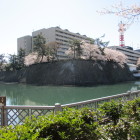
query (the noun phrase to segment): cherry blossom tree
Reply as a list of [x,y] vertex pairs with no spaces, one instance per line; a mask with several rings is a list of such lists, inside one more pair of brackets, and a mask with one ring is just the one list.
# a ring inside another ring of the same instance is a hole
[[27,66],[37,63],[38,54],[35,52],[31,53],[29,55],[25,56],[25,61],[24,62],[26,66]]
[[136,66],[137,64],[137,67],[140,67],[140,58],[138,58],[137,62]]
[[74,58],[74,54],[72,49],[70,48],[66,51],[65,52],[66,56],[67,55],[69,59],[73,59]]
[[140,15],[140,6],[136,5],[136,4],[129,6],[124,6],[121,1],[119,4],[111,6],[111,9],[104,9],[98,13],[105,14],[113,14],[117,16],[124,17],[122,18],[126,19],[126,23],[131,25],[134,21],[138,20],[138,19]]
[[83,51],[82,59],[83,57],[83,59],[96,60],[104,60],[104,56],[102,54],[101,50],[100,50],[98,45],[85,42],[86,41],[82,41],[82,43],[81,47]]
[[[100,49],[102,47],[100,47],[96,44],[90,43],[85,41],[81,41],[81,45],[82,43],[81,47],[83,51],[82,55],[81,56],[82,59],[91,60],[95,60],[110,61],[116,62],[121,65],[122,65],[127,62],[127,59],[126,54],[125,56],[122,52],[115,50],[113,50],[108,48],[104,48],[104,50]],[[66,54],[69,55],[69,58],[73,58],[73,54],[74,55],[72,50],[71,49],[70,47],[67,52],[66,50]],[[103,51],[105,52],[102,52]]]
[[121,52],[116,50],[108,49],[110,48],[105,48],[104,52],[105,54],[105,59],[108,61],[113,61],[118,63],[122,65],[127,62],[127,56]]
[[49,62],[51,60],[57,59],[57,50],[59,46],[59,45],[54,42],[52,42],[45,45],[45,54],[43,56],[38,54],[38,52],[33,52],[26,56],[25,59],[25,65],[28,66],[36,63],[45,62]]
[[38,57],[38,56],[37,52],[32,52],[34,53],[31,53],[25,57],[25,65],[28,66],[36,63],[40,63],[40,61],[43,62],[50,62],[48,61],[52,60],[52,56],[48,55],[49,56],[44,56],[42,60],[42,57]]

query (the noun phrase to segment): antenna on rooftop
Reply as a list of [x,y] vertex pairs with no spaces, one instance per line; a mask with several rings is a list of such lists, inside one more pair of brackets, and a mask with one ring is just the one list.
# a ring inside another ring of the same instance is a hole
[[123,20],[123,23],[121,20],[119,24],[118,23],[119,28],[118,32],[120,33],[119,36],[119,42],[120,42],[119,46],[124,47],[125,45],[124,36],[124,32],[130,27],[132,23],[125,22],[125,24]]
[[125,45],[124,38],[124,33],[126,30],[126,26],[125,28],[126,24],[125,24],[121,21],[118,25],[119,26],[119,30],[117,31],[121,34],[119,34],[119,38],[120,44],[118,44],[122,47],[126,46]]

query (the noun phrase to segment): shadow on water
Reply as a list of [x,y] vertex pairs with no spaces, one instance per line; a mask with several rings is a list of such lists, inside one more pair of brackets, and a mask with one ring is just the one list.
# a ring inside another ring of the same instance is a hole
[[5,84],[0,83],[0,96],[6,96],[7,98],[7,105],[54,105],[55,103],[59,103],[64,104],[76,102],[93,99],[118,94],[127,92],[129,90],[133,91],[138,90],[140,89],[140,82],[136,81],[138,82],[130,82],[117,84],[111,85],[105,85],[90,87],[76,87],[56,86],[35,86],[20,84]]

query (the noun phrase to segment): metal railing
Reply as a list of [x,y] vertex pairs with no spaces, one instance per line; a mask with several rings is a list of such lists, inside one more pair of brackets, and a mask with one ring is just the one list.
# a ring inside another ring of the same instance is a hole
[[[100,104],[104,102],[105,102],[109,101],[113,99],[116,100],[120,100],[124,101],[131,100],[137,97],[140,97],[140,91],[136,91],[132,92],[129,91],[129,92],[106,97],[90,100],[79,102],[68,104],[60,105],[62,104],[56,103],[55,106],[6,106],[5,104],[1,104],[0,106],[0,126],[12,125],[14,126],[18,124],[22,124],[24,121],[26,117],[30,117],[33,115],[37,117],[40,116],[48,114],[51,112],[55,113],[58,111],[62,111],[64,107],[76,108],[77,109],[85,107],[88,107],[93,109],[97,109],[99,105]],[[1,100],[0,102],[1,103]]]

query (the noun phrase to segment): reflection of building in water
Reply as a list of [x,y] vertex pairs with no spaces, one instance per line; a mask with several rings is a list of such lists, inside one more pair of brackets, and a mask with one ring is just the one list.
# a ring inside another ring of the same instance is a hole
[[25,105],[38,106],[42,105],[40,106],[46,106],[47,104],[40,103],[32,101],[28,99],[26,100],[25,101]]

